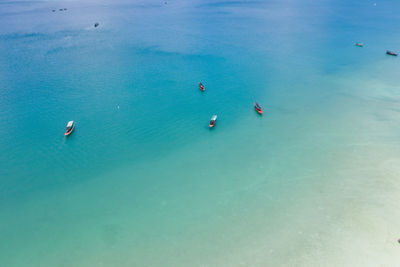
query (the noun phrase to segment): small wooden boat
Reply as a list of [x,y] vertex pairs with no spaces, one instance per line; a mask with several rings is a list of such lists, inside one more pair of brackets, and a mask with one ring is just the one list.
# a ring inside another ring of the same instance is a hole
[[67,125],[66,130],[64,135],[67,136],[68,136],[73,132],[74,128],[74,121],[69,121]]
[[210,128],[214,127],[216,123],[217,117],[217,115],[213,115],[211,118],[209,125]]
[[200,82],[199,84],[199,88],[201,91],[205,91],[205,89],[204,85]]
[[254,104],[255,108],[255,109],[259,114],[263,114],[263,113],[262,109],[257,102],[255,102],[255,106]]
[[98,27],[99,25],[99,23],[97,21],[94,25],[94,27]]
[[386,53],[388,55],[394,56],[398,56],[398,54],[394,52],[387,50]]
[[359,47],[363,47],[363,43],[361,43],[357,42],[356,44],[355,42],[355,46]]

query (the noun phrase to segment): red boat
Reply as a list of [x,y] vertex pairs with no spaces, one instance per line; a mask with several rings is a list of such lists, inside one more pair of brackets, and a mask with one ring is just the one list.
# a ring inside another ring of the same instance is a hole
[[255,109],[259,114],[263,114],[262,108],[261,108],[257,102],[255,102]]
[[200,81],[199,86],[199,87],[201,91],[205,91],[205,87],[204,86]]
[[217,118],[217,115],[213,115],[210,121],[209,126],[211,128],[215,126]]
[[67,125],[66,130],[64,135],[67,136],[68,136],[73,132],[74,128],[74,121],[69,121]]

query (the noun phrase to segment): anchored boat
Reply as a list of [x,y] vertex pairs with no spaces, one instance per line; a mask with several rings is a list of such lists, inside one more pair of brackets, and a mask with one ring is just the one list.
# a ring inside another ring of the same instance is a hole
[[398,54],[394,52],[388,50],[387,49],[386,54],[393,56],[398,56]]
[[216,123],[217,117],[217,115],[213,115],[211,118],[209,125],[210,128],[214,127]]
[[204,85],[200,82],[199,84],[199,88],[201,91],[205,91],[205,89]]
[[69,121],[67,125],[66,130],[64,135],[67,136],[68,136],[73,132],[74,128],[74,121]]
[[257,102],[255,102],[255,109],[259,114],[263,114],[262,108],[261,108]]

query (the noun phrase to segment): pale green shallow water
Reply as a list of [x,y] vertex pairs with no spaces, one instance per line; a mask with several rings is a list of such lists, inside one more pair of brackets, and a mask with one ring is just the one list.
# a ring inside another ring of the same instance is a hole
[[[360,1],[292,1],[199,2],[195,1],[147,2],[5,2],[0,4],[0,34],[0,153],[0,266],[396,266],[400,259],[400,212],[398,205],[400,198],[400,91],[399,60],[384,55],[385,49],[400,50],[398,4],[395,0],[377,3]],[[65,124],[71,118],[77,122],[76,130],[68,140],[62,137]],[[208,119],[215,113],[219,116],[218,124],[211,132],[207,128]],[[256,114],[252,106],[256,99],[266,111],[262,117]],[[203,95],[196,87],[201,79],[208,90]],[[365,41],[365,48],[354,48],[354,41]],[[50,12],[61,7],[68,7],[66,12]],[[91,29],[95,20],[100,22],[99,29]]]

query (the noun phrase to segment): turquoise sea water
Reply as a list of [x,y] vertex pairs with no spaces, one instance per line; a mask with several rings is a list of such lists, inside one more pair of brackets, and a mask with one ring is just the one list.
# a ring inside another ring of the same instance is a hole
[[[0,266],[395,266],[399,262],[400,248],[396,241],[400,236],[400,130],[400,59],[384,55],[386,50],[400,51],[399,1],[297,1],[166,1],[117,1],[2,1],[0,7]],[[76,129],[68,139],[62,135],[68,120],[76,121]],[[212,114],[218,114],[217,126],[210,131],[207,124]],[[255,100],[264,108],[263,116],[256,115],[253,106]],[[200,92],[197,85],[200,80],[206,87],[206,92]],[[353,45],[358,41],[366,44],[362,49]]]

